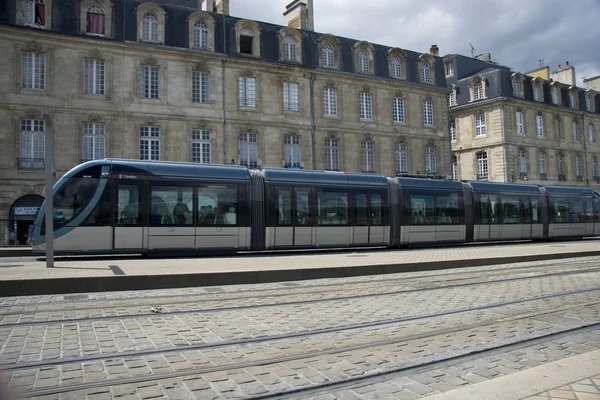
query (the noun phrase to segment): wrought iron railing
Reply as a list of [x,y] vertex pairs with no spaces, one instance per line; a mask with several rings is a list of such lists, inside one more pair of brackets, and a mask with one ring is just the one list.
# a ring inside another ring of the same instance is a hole
[[45,159],[43,158],[18,158],[18,168],[21,169],[44,169],[45,165]]

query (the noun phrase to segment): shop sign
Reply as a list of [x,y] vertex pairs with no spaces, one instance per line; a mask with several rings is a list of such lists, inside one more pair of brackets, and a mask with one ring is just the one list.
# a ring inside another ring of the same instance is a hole
[[14,210],[14,215],[35,215],[38,213],[39,207],[15,207]]

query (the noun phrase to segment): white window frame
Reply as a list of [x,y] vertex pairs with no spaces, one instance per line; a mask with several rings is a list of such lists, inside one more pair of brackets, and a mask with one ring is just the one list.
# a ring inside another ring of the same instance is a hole
[[537,136],[540,137],[544,137],[544,129],[543,116],[541,115],[536,115],[536,124]]
[[516,97],[522,97],[521,92],[521,82],[517,79],[513,79],[512,82],[513,95]]
[[589,124],[588,129],[588,134],[590,143],[595,143],[596,141],[595,129],[595,125],[591,124]]
[[399,175],[408,173],[408,157],[407,144],[403,142],[396,145],[396,174]]
[[597,179],[598,177],[598,160],[596,156],[592,156],[591,163],[592,173],[592,177],[593,179]]
[[572,123],[573,129],[573,140],[576,141],[580,141],[581,139],[579,133],[579,124],[577,121],[573,121],[573,125]]
[[397,78],[398,79],[402,78],[402,60],[397,56],[393,56],[391,59],[391,74],[393,78]]
[[428,145],[427,145],[426,149],[425,160],[425,170],[427,174],[435,174],[437,170],[436,150],[436,146],[432,144]]
[[284,60],[289,61],[297,61],[297,45],[296,40],[289,36],[286,36],[283,41],[284,49]]
[[453,76],[454,74],[454,70],[453,63],[450,61],[444,63],[445,67],[445,74],[448,78],[448,76]]
[[451,107],[456,105],[456,100],[454,90],[451,90],[448,96],[448,105]]
[[361,151],[362,169],[364,173],[375,173],[375,150],[374,141],[361,141]]
[[519,111],[518,110],[515,114],[516,122],[516,133],[521,135],[524,134],[524,128],[523,113]]
[[254,132],[245,132],[240,134],[239,141],[239,164],[254,169],[259,168],[258,141],[258,134]]
[[475,116],[475,127],[476,137],[485,136],[486,134],[486,126],[485,115],[486,114],[482,113]]
[[539,84],[535,83],[534,82],[532,87],[533,91],[533,99],[538,102],[541,101],[540,91],[541,89]]
[[577,93],[573,91],[571,93],[571,108],[576,109],[578,108],[577,99]]
[[453,154],[452,157],[452,179],[455,180],[459,180],[459,173],[458,156],[455,154]]
[[484,98],[483,89],[483,82],[481,81],[479,81],[475,83],[474,88],[474,100],[479,100]]
[[103,31],[105,31],[106,20],[107,16],[104,10],[104,8],[97,4],[93,4],[88,7],[88,8],[86,12],[86,24],[88,24],[86,27],[86,34],[94,36],[98,36],[103,37],[106,35],[106,31],[105,33],[98,33],[90,32],[89,20],[88,16],[90,15],[88,14],[94,14],[103,15]]
[[201,49],[209,49],[209,31],[208,24],[203,21],[196,21],[194,24],[194,48]]
[[359,98],[360,120],[373,120],[372,98],[372,94],[368,92],[359,92]]
[[579,178],[583,176],[582,173],[582,167],[581,156],[577,154],[575,157],[575,169],[576,177]]
[[556,121],[556,125],[557,135],[559,139],[564,139],[564,133],[563,124],[561,119],[557,119]]
[[358,57],[359,71],[363,73],[368,73],[370,72],[369,59],[369,55],[367,51],[365,50],[360,50],[358,53]]
[[477,175],[477,179],[488,179],[489,175],[488,162],[488,156],[486,151],[481,151],[476,153]]
[[160,67],[153,65],[141,65],[140,84],[140,98],[144,99],[148,99],[155,100],[160,99]]
[[335,88],[325,87],[323,90],[323,112],[325,116],[338,116],[337,107],[337,89]]
[[332,171],[340,171],[339,146],[339,140],[335,138],[326,138],[325,141],[325,170]]
[[554,85],[551,89],[551,94],[552,102],[554,105],[558,105],[559,101],[559,96],[558,87],[557,89]]
[[84,93],[94,95],[105,95],[105,77],[106,71],[105,60],[99,59],[90,59],[86,58],[84,61]]
[[433,126],[434,124],[433,107],[433,101],[429,100],[424,100],[423,103],[423,122],[424,126]]
[[29,120],[20,120],[20,131],[19,154],[19,158],[27,160],[22,162],[21,164],[30,168],[37,166],[43,167],[45,159],[45,121],[28,119]]
[[206,104],[210,103],[210,73],[201,71],[192,71],[192,103]]
[[524,149],[520,149],[518,153],[519,167],[519,173],[523,175],[527,174],[527,154],[525,150]]
[[[149,161],[160,161],[160,126],[140,126],[140,144],[139,148],[140,154],[140,160]],[[143,153],[147,152],[147,154]]]
[[149,42],[159,42],[159,36],[158,32],[159,28],[159,20],[157,16],[151,12],[147,12],[142,18],[142,40]]
[[196,129],[192,129],[192,162],[200,164],[211,164],[211,130]]
[[252,77],[239,77],[239,99],[238,101],[239,107],[246,108],[256,108],[257,106],[256,78]]
[[539,171],[540,175],[545,174],[547,174],[546,161],[546,153],[544,152],[539,152],[538,155],[538,163]]
[[[35,20],[36,10],[36,4],[44,4],[44,13],[46,13],[46,5],[44,0],[26,0],[25,19],[25,24],[29,25],[42,26],[46,26],[46,20],[44,25],[38,25]],[[46,19],[44,15],[44,20]]]
[[41,90],[45,90],[46,76],[46,53],[42,53],[22,51],[21,55],[21,87],[25,89]]
[[392,103],[392,110],[393,122],[396,123],[405,123],[405,103],[404,98],[400,97],[394,97]]
[[296,135],[285,135],[284,138],[284,166],[289,168],[294,167],[301,168],[302,164],[301,152],[300,137]]
[[452,142],[456,142],[457,140],[456,120],[457,119],[450,119],[449,122],[449,128],[450,138]]
[[299,84],[291,82],[283,82],[283,107],[285,111],[295,112],[299,112]]
[[82,155],[82,160],[86,161],[104,159],[105,157],[105,143],[106,135],[104,123],[84,123],[83,126]]
[[558,165],[558,175],[563,175],[566,179],[565,160],[564,154],[560,153],[559,153],[557,157]]
[[593,100],[592,96],[588,94],[587,96],[586,94],[586,107],[588,112],[593,112]]
[[429,64],[425,62],[423,62],[421,68],[421,76],[422,82],[427,83],[431,83],[431,73]]
[[322,63],[324,68],[334,68],[335,64],[335,51],[333,46],[329,43],[325,43],[322,48]]

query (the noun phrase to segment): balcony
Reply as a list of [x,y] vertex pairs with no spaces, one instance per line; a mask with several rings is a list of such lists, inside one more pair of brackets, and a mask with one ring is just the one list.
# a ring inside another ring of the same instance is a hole
[[42,170],[45,168],[45,159],[43,158],[19,158],[17,159],[18,163],[18,167],[19,169]]

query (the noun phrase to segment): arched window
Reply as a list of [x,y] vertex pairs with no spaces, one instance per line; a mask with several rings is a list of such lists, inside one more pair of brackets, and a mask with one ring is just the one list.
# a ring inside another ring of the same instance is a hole
[[431,81],[430,68],[428,64],[423,62],[421,72],[422,81],[426,83],[430,83]]
[[521,85],[520,81],[516,78],[513,78],[512,82],[513,94],[516,97],[522,97],[521,92]]
[[297,60],[296,43],[295,39],[287,35],[284,39],[284,59],[288,61],[295,61]]
[[331,44],[327,43],[323,45],[322,50],[322,61],[323,67],[328,68],[333,68],[334,66],[334,48]]
[[370,68],[369,67],[369,57],[367,51],[363,50],[361,50],[358,54],[359,67],[359,71],[364,73],[368,73]]
[[240,53],[245,54],[250,54],[250,55],[254,54],[254,34],[253,30],[249,29],[241,29],[240,34],[239,41]]
[[559,96],[558,90],[556,87],[552,87],[551,92],[552,102],[554,105],[558,105],[559,101]]
[[158,42],[158,18],[153,13],[148,13],[143,16],[142,23],[142,39],[145,41]]
[[540,101],[541,97],[540,96],[540,88],[539,84],[535,83],[533,85],[533,97],[535,101]]
[[392,77],[397,78],[401,78],[402,76],[402,63],[400,58],[395,56],[391,58],[391,73]]
[[477,81],[479,82],[475,83],[474,90],[474,99],[476,100],[483,99],[484,95],[483,94],[483,84],[481,81]]
[[87,13],[87,34],[104,35],[105,33],[105,12],[103,8],[99,5],[93,4],[88,8]]
[[206,23],[202,21],[196,21],[194,24],[194,47],[201,49],[208,49],[208,27]]

